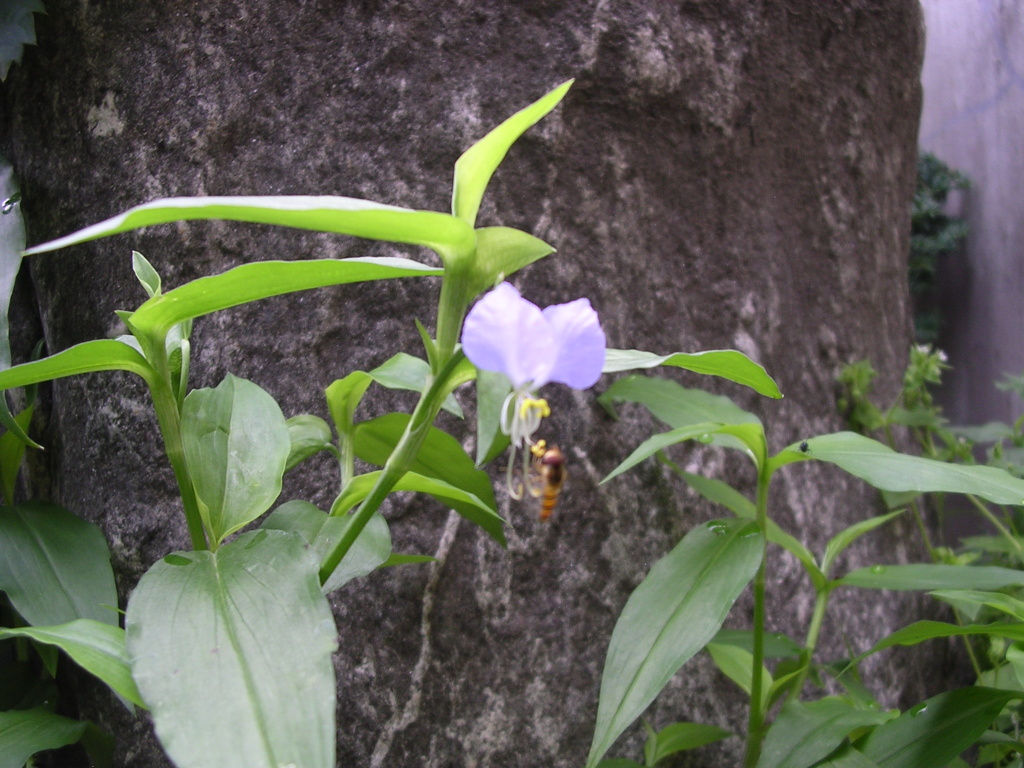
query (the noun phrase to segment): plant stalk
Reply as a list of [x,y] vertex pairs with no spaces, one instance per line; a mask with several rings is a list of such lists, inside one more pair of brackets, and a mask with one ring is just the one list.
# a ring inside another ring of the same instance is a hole
[[753,583],[754,608],[753,613],[753,640],[750,703],[750,708],[744,768],[754,768],[759,759],[763,739],[765,712],[762,708],[764,645],[767,547],[767,501],[770,476],[763,467],[759,470],[756,509],[756,520],[761,529],[763,537],[763,549],[761,561]]

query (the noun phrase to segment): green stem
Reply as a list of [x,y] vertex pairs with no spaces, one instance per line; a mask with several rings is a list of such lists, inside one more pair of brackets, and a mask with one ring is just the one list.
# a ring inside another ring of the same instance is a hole
[[324,558],[319,574],[321,583],[325,583],[394,486],[411,467],[450,389],[450,380],[464,356],[459,352],[449,358],[444,367],[421,397],[402,436],[389,457],[376,483],[353,516],[352,521],[334,547]]
[[996,516],[989,510],[987,506],[983,503],[974,495],[968,493],[967,498],[978,510],[999,532],[1004,537],[1020,552],[1024,548],[1018,540]]
[[[753,613],[753,640],[750,703],[746,749],[744,764],[745,768],[754,768],[759,759],[763,738],[765,714],[762,705],[765,617],[767,536],[764,536],[761,562],[753,583],[754,608]],[[763,533],[767,530],[767,501],[770,476],[763,467],[759,472],[758,481],[756,511],[756,520]]]
[[827,586],[817,591],[812,617],[808,629],[802,654],[802,667],[798,676],[791,685],[788,696],[789,700],[794,701],[798,700],[808,675],[825,614],[831,590]]

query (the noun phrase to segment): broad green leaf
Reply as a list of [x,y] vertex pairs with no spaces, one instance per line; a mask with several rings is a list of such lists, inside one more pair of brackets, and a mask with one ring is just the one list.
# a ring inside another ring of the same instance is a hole
[[706,442],[710,442],[712,432],[722,425],[715,423],[704,423],[689,426],[652,436],[646,440],[639,446],[621,463],[600,482],[604,484],[662,450],[678,443],[695,439]]
[[[261,528],[299,533],[312,548],[321,563],[351,523],[352,518],[347,515],[330,516],[309,502],[294,500],[280,506],[272,512],[262,524]],[[354,579],[368,574],[387,563],[393,553],[390,533],[386,520],[376,512],[370,519],[342,560],[322,586],[323,594],[329,594]]]
[[508,436],[501,432],[500,425],[502,407],[511,389],[510,382],[504,374],[486,371],[478,371],[476,384],[477,406],[477,419],[476,466],[480,467],[485,465],[502,453],[509,445],[510,441]]
[[311,456],[325,450],[334,451],[333,437],[329,425],[321,418],[311,414],[302,414],[287,419],[286,424],[289,438],[290,448],[286,464],[286,470],[290,470]]
[[912,708],[896,719],[878,727],[855,746],[881,768],[934,768],[944,766],[972,744],[990,725],[1008,701],[1021,698],[1020,693],[974,686],[941,693]]
[[733,736],[730,732],[712,725],[684,722],[671,724],[658,732],[655,737],[652,759],[648,762],[652,765],[669,756],[678,752],[694,749]]
[[976,635],[989,635],[1003,637],[1016,641],[1024,640],[1024,623],[1012,622],[959,626],[942,622],[922,620],[896,631],[877,643],[872,648],[856,657],[851,664],[856,664],[873,654],[895,646],[912,646],[932,639]]
[[120,370],[136,373],[148,382],[153,380],[156,374],[142,355],[132,347],[117,340],[105,339],[86,342],[71,347],[43,359],[21,364],[0,372],[0,390],[24,386],[85,373]]
[[367,389],[373,380],[370,375],[362,371],[354,371],[341,379],[337,380],[327,387],[325,394],[330,414],[339,435],[345,437],[350,436],[354,426],[354,413]]
[[965,604],[976,606],[987,606],[1006,614],[1024,623],[1024,601],[1000,592],[955,589],[934,591],[928,594],[959,608]]
[[503,160],[512,144],[528,129],[551,111],[562,99],[573,83],[570,79],[525,108],[508,118],[463,153],[456,163],[453,188],[452,211],[455,216],[470,226],[474,226],[483,195],[494,172]]
[[870,518],[848,527],[832,538],[827,544],[821,567],[822,571],[827,574],[838,556],[859,537],[883,525],[902,514],[903,510],[890,513]]
[[[803,647],[783,633],[774,633],[768,632],[763,635],[763,647],[764,657],[768,659],[797,657],[802,653]],[[711,642],[721,645],[730,645],[738,647],[752,654],[753,644],[753,631],[748,630],[723,629],[718,631]]]
[[876,565],[856,570],[839,579],[835,583],[840,586],[853,586],[863,588],[897,590],[927,590],[960,589],[995,590],[1011,586],[1024,586],[1024,571],[995,566],[954,565],[938,564],[911,564],[907,565]]
[[977,426],[952,426],[948,429],[955,435],[976,443],[990,443],[1012,438],[1014,433],[1010,425],[1000,422],[992,422]]
[[[735,645],[710,642],[705,648],[720,671],[727,677],[739,686],[749,696],[752,690],[752,670],[753,658],[752,653],[745,649]],[[762,709],[766,709],[771,687],[774,681],[770,671],[762,665],[762,675],[761,704]]]
[[959,465],[898,453],[877,441],[852,432],[842,432],[806,439],[807,451],[802,451],[795,445],[783,450],[771,460],[777,467],[795,461],[814,459],[832,463],[881,490],[893,491],[944,492],[972,494],[997,504],[1024,505],[1024,481],[994,467]]
[[[11,166],[4,158],[0,156],[0,370],[9,368],[12,362],[10,349],[8,312],[16,278],[20,269],[21,261],[21,253],[26,243],[25,226],[21,210],[19,189]],[[0,54],[0,68],[4,68],[2,62],[2,54]],[[0,42],[0,51],[4,47]],[[31,19],[30,11],[27,16]]]
[[194,390],[186,397],[182,413],[182,438],[186,460],[207,529],[212,540],[217,543],[264,513],[279,495],[290,448],[288,429],[283,415],[274,399],[257,385],[229,374],[217,387]]
[[701,374],[717,376],[750,387],[762,395],[781,399],[782,395],[773,379],[765,372],[764,368],[740,352],[733,350],[713,350],[696,353],[678,353],[662,355],[636,350],[618,350],[608,349],[603,372],[608,373],[650,368],[664,365],[682,368]]
[[468,293],[474,296],[490,289],[524,267],[553,253],[555,249],[545,242],[522,231],[506,227],[489,227],[477,229],[477,247],[467,288]]
[[[431,428],[410,470],[419,475],[435,478],[475,496],[494,512],[497,508],[492,482],[486,472],[479,470],[456,439],[437,428]],[[354,445],[356,456],[370,464],[383,467],[404,432],[409,419],[407,414],[393,413],[356,425],[354,433]]]
[[335,768],[335,683],[331,655],[336,646],[336,632],[331,611],[320,589],[315,558],[298,534],[260,530],[245,533],[216,551],[178,552],[164,557],[143,576],[129,601],[126,619],[127,649],[133,661],[133,674],[144,702],[149,706],[160,743],[178,768],[280,768],[289,764],[306,768]]
[[68,623],[46,627],[29,627],[0,629],[0,638],[27,637],[39,643],[54,646],[62,650],[82,668],[97,677],[117,693],[129,701],[141,706],[142,702],[131,674],[130,664],[125,646],[124,631],[118,626],[87,619],[77,619]]
[[81,618],[93,619],[111,625],[117,625],[117,597],[107,544],[98,527],[77,517],[61,507],[41,501],[29,501],[14,507],[0,507],[0,590],[5,591],[13,606],[27,623],[34,626],[60,625]]
[[[426,360],[404,353],[398,353],[381,365],[367,373],[381,386],[392,389],[422,392],[426,390],[430,374],[430,367]],[[449,394],[441,405],[443,409],[460,418],[464,418],[463,411],[453,395]]]
[[403,277],[442,275],[442,270],[403,258],[388,257],[368,258],[326,259],[258,262],[240,265],[221,274],[198,278],[170,291],[157,295],[143,303],[130,317],[131,326],[159,335],[165,334],[176,324],[214,312],[261,299],[315,288]]
[[850,733],[859,728],[880,725],[892,717],[885,712],[857,708],[848,701],[838,697],[827,697],[811,703],[793,701],[787,702],[766,734],[757,768],[807,768],[832,753]]
[[[868,758],[855,748],[849,745],[845,745],[832,755],[826,760],[816,764],[814,768],[879,768],[878,765]],[[952,768],[951,764],[948,768]]]
[[33,709],[0,712],[0,768],[22,768],[33,754],[45,750],[56,749],[77,742],[81,737],[86,727],[86,723],[59,716],[44,708],[38,707]]
[[[393,491],[409,491],[425,493],[433,497],[443,504],[453,509],[466,519],[482,528],[503,547],[506,543],[503,531],[504,520],[499,516],[494,508],[474,494],[442,480],[413,472],[407,472],[394,486]],[[340,515],[355,507],[368,495],[377,481],[380,472],[376,471],[357,476],[352,480],[334,503],[332,511],[334,515]]]
[[153,225],[192,220],[226,220],[283,226],[429,247],[444,258],[473,251],[475,237],[472,227],[456,217],[441,213],[408,209],[340,196],[267,196],[263,197],[206,197],[162,199],[132,208],[124,213],[61,238],[26,250],[24,255],[33,255]]
[[668,555],[657,562],[626,603],[613,632],[603,674],[595,732],[587,762],[588,768],[595,766],[622,732],[641,714],[683,664],[709,642],[720,628],[733,603],[749,582],[760,564],[764,541],[755,523],[740,520],[719,520],[693,528]]
[[760,420],[754,415],[742,409],[727,397],[712,394],[703,390],[685,388],[676,382],[668,379],[631,374],[616,381],[598,398],[599,403],[609,409],[612,402],[631,402],[643,405],[657,418],[672,428],[677,429],[700,423],[745,424],[761,424]]

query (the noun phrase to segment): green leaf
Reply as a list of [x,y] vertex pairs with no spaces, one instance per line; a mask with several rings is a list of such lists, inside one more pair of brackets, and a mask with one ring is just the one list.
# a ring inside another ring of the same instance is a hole
[[161,293],[162,282],[159,275],[148,260],[140,252],[132,251],[132,264],[134,273],[146,292],[148,297],[151,298]]
[[776,467],[796,461],[814,459],[832,463],[881,490],[890,491],[945,492],[972,494],[997,504],[1024,505],[1024,481],[994,467],[959,465],[898,453],[879,442],[852,432],[842,432],[806,439],[807,451],[801,451],[795,444],[783,450],[771,460]]
[[828,542],[822,564],[821,569],[826,575],[829,571],[836,558],[859,537],[883,525],[902,514],[903,510],[893,512],[861,521],[843,530]]
[[612,759],[603,760],[599,763],[598,768],[644,768],[644,766],[636,761],[625,758],[616,758]]
[[710,443],[710,433],[722,425],[714,423],[704,423],[678,429],[652,436],[646,440],[639,446],[621,463],[600,482],[604,484],[662,450],[675,444],[689,440],[706,438]]
[[669,379],[637,375],[631,375],[614,382],[597,400],[608,409],[612,402],[631,402],[643,405],[657,418],[672,428],[677,429],[700,423],[745,424],[762,424],[756,416],[740,408],[729,398],[697,389],[688,389]]
[[678,353],[662,355],[636,350],[618,350],[608,349],[605,356],[604,374],[629,370],[651,368],[663,365],[674,366],[702,374],[718,376],[751,388],[763,395],[781,399],[782,395],[774,381],[759,364],[755,363],[742,353],[734,350],[714,350],[695,353]]
[[477,406],[477,418],[476,467],[484,466],[501,454],[510,444],[509,436],[501,432],[500,426],[502,406],[511,390],[511,384],[504,374],[486,371],[478,371],[476,384]]
[[[783,633],[768,633],[763,634],[763,647],[764,657],[768,659],[798,657],[804,649],[800,645]],[[752,653],[753,647],[753,631],[749,630],[722,629],[716,634],[711,642],[721,645],[730,645],[745,649],[748,653]]]
[[919,590],[965,589],[995,590],[1011,586],[1024,586],[1024,571],[995,566],[953,565],[939,564],[910,564],[906,565],[876,565],[856,570],[834,582],[839,586],[851,586],[863,588],[912,591]]
[[162,559],[142,577],[129,602],[126,618],[126,637],[136,683],[152,715],[158,737],[171,760],[180,768],[277,768],[290,764],[307,768],[333,768],[335,764],[335,683],[331,655],[336,647],[336,632],[330,608],[320,589],[315,558],[298,535],[260,529],[243,534],[217,551],[177,552]]
[[198,278],[170,291],[157,295],[143,303],[130,317],[132,326],[160,336],[180,322],[261,299],[314,288],[403,277],[441,275],[442,270],[403,258],[379,257],[380,258],[326,259],[287,261],[268,261],[244,264],[220,274]]
[[[398,353],[381,365],[369,372],[369,376],[380,385],[391,389],[421,392],[426,390],[430,373],[430,367],[426,360],[404,353]],[[464,418],[463,411],[453,395],[449,394],[442,404],[442,408],[459,418]]]
[[733,736],[730,732],[712,725],[683,722],[670,724],[656,734],[654,750],[650,764],[652,765],[675,753],[693,749]]
[[142,702],[131,674],[130,663],[125,646],[124,631],[118,626],[87,619],[77,619],[68,623],[46,627],[0,628],[0,638],[27,637],[39,643],[54,646],[65,652],[81,667],[98,678],[125,699],[141,706]]
[[[20,192],[11,166],[4,158],[0,156],[0,370],[9,368],[12,362],[10,349],[8,312],[16,278],[20,269],[21,261],[21,254],[26,242],[25,227],[20,204]],[[6,72],[2,52],[4,46],[0,42],[0,77]],[[3,12],[0,12],[0,37],[4,29]],[[31,12],[26,12],[27,17],[31,20]]]
[[[309,502],[294,500],[277,507],[260,526],[264,529],[297,532],[313,549],[321,563],[351,523],[352,518],[347,515],[330,516]],[[323,594],[329,594],[356,578],[367,575],[388,562],[391,557],[392,545],[389,528],[385,519],[376,512],[370,519],[342,560],[322,586]]]
[[966,605],[977,607],[984,606],[992,608],[1024,623],[1024,601],[1000,592],[965,590],[957,589],[955,590],[942,590],[930,592],[929,594],[958,608],[962,608]]
[[229,374],[217,387],[194,390],[186,397],[182,413],[182,440],[187,463],[208,533],[214,542],[218,543],[266,511],[281,492],[283,475],[290,450],[288,429],[280,409],[274,399],[257,385]]
[[362,371],[355,371],[329,385],[325,391],[325,395],[331,417],[340,436],[347,437],[352,434],[354,426],[354,413],[367,389],[373,380],[370,375]]
[[74,346],[40,360],[24,363],[0,372],[0,389],[10,389],[80,374],[105,371],[123,370],[138,374],[148,382],[153,380],[156,374],[142,355],[130,346],[117,340],[104,339],[86,342]]
[[672,551],[653,566],[649,574],[629,598],[613,632],[603,674],[595,732],[587,762],[588,768],[596,765],[615,740],[649,705],[680,667],[711,640],[720,628],[733,603],[753,576],[759,566],[763,549],[763,539],[756,523],[740,520],[720,520],[699,526],[690,531]]
[[463,153],[456,163],[453,188],[452,213],[470,226],[474,226],[482,198],[492,176],[514,142],[529,128],[550,112],[562,99],[572,84],[570,79],[525,108],[508,118]]
[[932,639],[976,635],[989,635],[1007,638],[1016,641],[1024,640],[1024,624],[1017,622],[997,623],[959,626],[942,622],[922,620],[894,632],[857,657],[851,662],[851,666],[876,653],[895,646],[912,646]]
[[0,768],[22,768],[33,754],[45,750],[56,749],[77,742],[81,737],[86,727],[86,723],[59,716],[42,707],[31,709],[0,712]]
[[286,471],[290,470],[311,456],[322,451],[334,451],[333,437],[329,425],[321,418],[311,414],[302,414],[287,419],[286,424],[289,438],[290,448],[286,464]]
[[[714,662],[721,672],[740,687],[749,697],[752,689],[752,672],[753,658],[752,653],[741,647],[729,644],[718,644],[711,642],[707,644],[706,649]],[[762,666],[762,674],[763,686],[761,690],[761,708],[766,710],[771,688],[774,681],[772,676],[768,669]]]
[[477,248],[467,289],[468,293],[474,296],[490,289],[524,267],[553,253],[555,249],[545,242],[522,231],[506,227],[489,227],[477,229]]
[[[15,431],[7,430],[0,437],[0,486],[3,496],[3,503],[8,505],[13,504],[16,482],[26,447],[26,444]],[[22,435],[26,432],[34,412],[34,406],[28,406],[13,418],[20,428]],[[0,392],[0,401],[4,396]],[[0,407],[6,403],[5,399]]]
[[893,718],[886,712],[856,708],[848,701],[838,697],[827,697],[811,703],[793,701],[787,702],[766,734],[757,768],[807,768],[832,753],[850,733],[860,728],[879,725]]
[[[505,522],[489,504],[470,492],[439,479],[408,471],[393,487],[393,491],[409,491],[425,493],[433,497],[446,506],[453,509],[469,521],[479,526],[504,547],[506,543],[502,527]],[[332,511],[334,515],[343,514],[357,505],[369,494],[380,475],[379,470],[358,476],[352,480],[334,503]]]
[[61,238],[26,250],[24,255],[33,255],[153,225],[192,220],[226,220],[283,226],[429,247],[447,260],[452,255],[473,252],[475,236],[471,226],[455,217],[442,213],[412,210],[363,200],[336,196],[266,196],[262,197],[206,197],[162,199],[132,208],[124,213]]
[[1008,701],[1021,698],[1019,693],[974,686],[941,693],[912,708],[896,719],[878,727],[856,746],[881,768],[932,768],[945,765],[970,746],[990,725]]
[[[432,427],[410,468],[414,473],[444,481],[448,485],[472,494],[491,510],[496,512],[497,506],[491,481],[487,473],[477,469],[474,463],[456,439],[439,429]],[[392,413],[357,425],[354,432],[354,445],[356,456],[369,464],[383,467],[404,432],[409,420],[408,414]]]
[[39,501],[30,501],[17,506],[0,508],[0,590],[5,591],[13,606],[27,623],[34,626],[60,625],[81,618],[93,619],[108,624],[117,625],[117,597],[107,544],[98,527],[77,517],[59,506]]

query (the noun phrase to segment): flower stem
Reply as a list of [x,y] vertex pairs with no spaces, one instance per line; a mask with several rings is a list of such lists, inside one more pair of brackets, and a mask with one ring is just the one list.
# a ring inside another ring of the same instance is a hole
[[[765,712],[762,708],[765,616],[767,536],[763,535],[763,550],[760,564],[753,583],[754,608],[753,613],[753,641],[749,719],[744,768],[754,768],[759,759],[763,739]],[[756,511],[756,520],[763,534],[767,529],[767,502],[770,474],[762,467],[759,472],[758,481]]]

